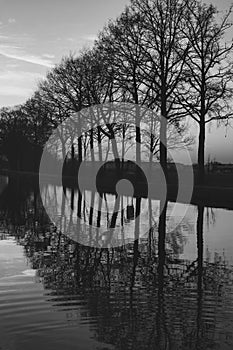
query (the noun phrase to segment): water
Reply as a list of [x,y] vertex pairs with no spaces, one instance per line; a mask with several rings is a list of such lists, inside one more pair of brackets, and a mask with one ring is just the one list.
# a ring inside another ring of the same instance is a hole
[[[206,208],[201,206],[178,204],[175,216],[171,214],[175,205],[168,202],[166,217],[159,220],[159,204],[157,200],[140,199],[140,221],[137,226],[132,217],[124,220],[121,227],[121,214],[116,223],[119,227],[119,232],[124,234],[125,246],[108,249],[84,246],[72,240],[68,232],[60,233],[58,227],[51,223],[42,206],[37,187],[28,181],[17,179],[10,181],[0,197],[1,222],[0,231],[0,349],[94,349],[98,350],[115,349],[128,349],[233,349],[233,241],[232,237],[233,217],[231,210]],[[106,194],[105,198],[108,204],[108,209],[101,217],[101,228],[106,229],[108,214],[112,209],[114,197]],[[61,188],[50,185],[49,193],[56,193],[56,208],[60,208],[62,203]],[[88,205],[91,200],[91,193],[87,191],[81,198],[86,198],[86,204],[82,202],[82,214],[86,213],[87,221],[90,216]],[[124,209],[127,204],[136,208],[136,200],[125,197],[122,201]],[[138,241],[134,242],[135,228],[139,229]],[[74,207],[78,201],[78,193],[73,194]],[[177,227],[177,220],[185,211],[185,216]],[[98,217],[98,210],[93,215],[93,223]],[[69,221],[75,222],[75,215],[69,216]],[[67,198],[72,198],[72,193],[68,190]],[[60,210],[56,214],[59,220],[62,214]],[[100,204],[96,198],[95,209]],[[50,196],[51,205],[54,201],[54,197]],[[64,209],[63,216],[68,215]]]

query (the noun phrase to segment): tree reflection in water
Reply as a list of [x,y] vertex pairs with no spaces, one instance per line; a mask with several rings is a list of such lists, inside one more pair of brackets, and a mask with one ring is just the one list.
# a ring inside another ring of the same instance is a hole
[[[103,194],[95,203],[95,194],[91,194],[91,204],[97,203],[97,226],[102,226],[101,207],[105,206],[107,212],[106,216],[110,234],[118,219],[122,222],[121,234],[124,234],[125,225],[131,220],[134,224],[134,241],[120,247],[105,249],[83,246],[75,242],[67,236],[62,234],[49,220],[43,209],[37,187],[17,182],[12,182],[1,198],[0,206],[2,222],[2,228],[14,235],[24,247],[26,256],[37,273],[37,280],[43,283],[44,288],[49,291],[53,306],[67,311],[67,317],[78,331],[80,314],[82,320],[93,324],[97,340],[113,345],[115,349],[203,349],[218,348],[220,340],[230,347],[229,333],[221,326],[221,316],[224,312],[225,299],[224,290],[232,284],[232,269],[220,259],[213,262],[204,257],[204,229],[205,209],[202,205],[197,207],[196,231],[197,259],[193,261],[184,260],[178,247],[185,243],[182,231],[167,232],[167,215],[168,203],[161,209],[158,224],[155,218],[156,213],[152,201],[148,198],[148,223],[150,228],[146,236],[140,237],[141,220],[145,218],[139,215],[142,209],[142,199],[138,198],[133,202],[134,209],[127,219],[124,215],[121,197],[115,203],[117,214],[112,215],[109,210],[108,196]],[[77,199],[77,217],[88,219],[91,224],[94,219],[94,210],[88,211],[84,193],[78,193],[77,198],[71,191],[71,204],[75,208],[75,200]],[[64,197],[59,199],[54,186],[54,196],[58,199],[55,205],[60,207],[69,228],[73,225],[74,215],[67,216],[64,209]],[[90,226],[88,234],[90,240],[96,239],[94,228]],[[178,233],[177,241],[170,235]],[[80,308],[80,299],[85,308]],[[48,191],[47,196],[52,195]]]

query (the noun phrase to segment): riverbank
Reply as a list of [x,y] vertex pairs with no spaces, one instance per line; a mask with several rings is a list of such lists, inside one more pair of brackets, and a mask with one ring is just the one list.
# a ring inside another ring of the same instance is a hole
[[[187,193],[190,193],[190,189],[182,188],[182,193],[177,199],[178,189],[177,184],[169,184],[167,187],[167,199],[170,201],[178,201],[182,203],[190,202],[192,204],[199,205],[203,205],[208,207],[219,208],[233,209],[233,186],[229,186],[229,175],[228,177],[228,181],[221,183],[221,186],[213,182],[211,185],[207,182],[207,184],[201,186],[195,183],[190,199]],[[164,193],[159,183],[150,183],[149,187],[144,183],[138,182],[134,188],[134,197],[149,197],[153,199],[160,199],[164,197]],[[58,186],[64,185],[64,187],[78,189],[78,183],[77,178],[65,176],[62,180],[58,176],[50,174],[47,174],[40,177],[40,183],[51,184]],[[39,182],[39,177],[37,173],[1,171],[1,174],[8,177],[10,181],[15,181],[20,182],[21,181],[38,186]],[[98,191],[101,192],[116,193],[114,183],[111,178],[109,181],[105,181],[98,185]],[[82,189],[96,191],[96,184],[86,180],[83,185]],[[221,174],[221,179],[224,179],[224,174]]]

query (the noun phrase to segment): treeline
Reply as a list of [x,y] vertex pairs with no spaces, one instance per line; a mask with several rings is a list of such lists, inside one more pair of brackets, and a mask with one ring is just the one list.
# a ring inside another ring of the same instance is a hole
[[[70,55],[66,57],[47,74],[46,79],[39,83],[37,91],[25,104],[12,108],[1,109],[0,128],[0,141],[2,153],[8,156],[12,168],[20,170],[25,167],[38,171],[40,157],[45,143],[53,131],[67,118],[77,113],[81,116],[78,122],[82,136],[72,142],[77,145],[77,149],[71,146],[71,157],[76,155],[80,162],[89,154],[91,160],[105,160],[101,146],[106,143],[105,150],[120,158],[124,158],[125,152],[135,143],[136,160],[140,162],[142,154],[147,149],[148,160],[152,162],[154,156],[158,158],[166,173],[169,149],[191,144],[193,140],[190,134],[187,122],[192,119],[199,127],[198,154],[198,162],[200,181],[204,180],[205,150],[205,136],[207,124],[213,121],[227,123],[232,114],[231,108],[233,63],[232,54],[233,42],[227,40],[227,34],[232,26],[230,19],[232,7],[225,13],[221,13],[212,5],[208,5],[196,0],[131,0],[130,4],[116,20],[109,21],[99,35],[92,48],[81,51],[78,56]],[[80,112],[89,107],[109,103],[129,103],[152,111],[152,117],[146,119],[149,132],[144,131],[142,116],[135,111],[136,126],[133,130],[128,118],[118,123],[107,120],[105,127],[99,126],[93,130],[92,115]],[[183,142],[178,142],[174,137],[173,128],[179,131]],[[164,117],[159,121],[153,117],[153,113]],[[68,152],[61,141],[61,152]],[[66,136],[62,134],[61,139],[65,140]]]

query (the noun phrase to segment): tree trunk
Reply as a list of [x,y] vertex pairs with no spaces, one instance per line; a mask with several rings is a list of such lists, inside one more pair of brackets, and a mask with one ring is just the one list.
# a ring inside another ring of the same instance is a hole
[[166,180],[167,180],[167,121],[166,117],[162,117],[161,119],[160,128],[160,162],[162,169],[163,169]]
[[126,127],[124,123],[122,126],[122,169],[124,165],[125,147],[125,141],[126,131]]
[[110,136],[111,134],[110,138],[112,146],[112,149],[115,161],[116,169],[116,174],[119,175],[120,173],[120,159],[118,149],[117,143],[115,137],[114,131],[113,131],[111,127],[110,130]]
[[89,218],[89,241],[91,245],[92,239],[92,227],[93,223],[94,211],[95,195],[95,193],[93,192],[91,192],[91,201],[90,205]]
[[79,190],[78,192],[78,199],[77,214],[78,218],[81,218],[82,216],[82,194]]
[[141,138],[140,121],[141,117],[140,114],[140,110],[138,105],[136,105],[136,161],[139,166],[140,166],[141,158]]
[[205,125],[204,120],[201,120],[199,124],[199,136],[198,155],[198,182],[199,184],[203,184],[205,179]]
[[136,163],[138,166],[136,169],[136,181],[139,181],[140,177],[140,171],[139,167],[141,167],[141,134],[140,125],[141,119],[139,106],[137,104],[136,107]]
[[99,156],[99,160],[101,163],[103,159],[102,154],[102,149],[101,134],[101,129],[102,128],[98,127],[98,148]]
[[82,137],[81,135],[78,139],[78,155],[79,163],[81,163],[83,159],[82,154]]

